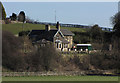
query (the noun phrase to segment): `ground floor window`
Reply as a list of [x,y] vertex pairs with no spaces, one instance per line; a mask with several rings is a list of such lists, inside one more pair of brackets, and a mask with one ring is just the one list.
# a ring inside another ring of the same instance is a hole
[[61,48],[61,45],[63,44],[59,44],[59,48]]
[[58,48],[62,48],[62,44],[60,43],[56,43],[56,47]]
[[57,48],[59,48],[59,44],[57,42],[56,44]]

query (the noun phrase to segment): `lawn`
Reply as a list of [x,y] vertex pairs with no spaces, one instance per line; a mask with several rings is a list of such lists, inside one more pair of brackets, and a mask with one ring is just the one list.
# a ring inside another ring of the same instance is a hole
[[2,80],[5,81],[118,81],[118,76],[36,76],[32,77],[2,77]]
[[[23,24],[21,23],[18,23],[14,24],[2,24],[2,30],[4,30],[12,32],[13,34],[17,34],[21,31],[23,30],[22,26]],[[39,24],[30,24],[26,23],[25,25],[24,23],[24,30],[27,31],[27,30],[31,30],[35,29],[38,30],[45,29],[45,25]],[[71,31],[84,32],[87,30],[83,28],[81,28],[67,27],[60,27],[63,29],[67,29]],[[55,28],[55,26],[51,26],[51,28]]]

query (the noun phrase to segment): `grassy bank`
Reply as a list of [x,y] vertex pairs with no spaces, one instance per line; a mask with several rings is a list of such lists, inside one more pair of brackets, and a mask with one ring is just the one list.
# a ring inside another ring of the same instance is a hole
[[37,76],[33,77],[2,77],[2,80],[5,81],[118,81],[118,76]]
[[[23,25],[22,23],[17,23],[15,24],[2,24],[2,30],[4,30],[12,32],[13,34],[17,34],[21,31],[23,30],[22,26],[24,26],[24,29],[25,31],[30,30],[34,30],[32,29],[39,30],[45,29],[45,25],[39,24],[29,24],[27,23]],[[82,32],[86,32],[86,29],[81,28],[67,27],[61,27],[61,29],[67,29],[71,31]],[[55,28],[55,26],[51,26],[51,28]]]

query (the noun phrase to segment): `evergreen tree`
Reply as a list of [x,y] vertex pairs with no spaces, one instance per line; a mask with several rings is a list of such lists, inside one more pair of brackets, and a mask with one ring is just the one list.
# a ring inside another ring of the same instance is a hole
[[24,23],[25,19],[25,15],[24,11],[21,11],[18,16],[18,21],[20,21]]

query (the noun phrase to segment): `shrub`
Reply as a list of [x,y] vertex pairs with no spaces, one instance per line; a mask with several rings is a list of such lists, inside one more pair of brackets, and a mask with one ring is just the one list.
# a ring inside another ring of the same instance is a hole
[[91,63],[94,67],[105,70],[114,69],[119,69],[120,67],[118,65],[120,64],[119,60],[120,62],[120,58],[119,53],[115,52],[113,53],[106,51],[108,52],[98,52],[90,54],[90,65]]
[[[26,58],[32,61],[30,61],[29,60],[30,69],[30,71],[47,71],[51,70],[52,72],[57,66],[58,68],[58,63],[60,62],[59,58],[60,60],[60,55],[58,54],[56,50],[52,44],[46,44],[45,46],[39,47],[38,45],[38,49],[31,54],[32,55],[28,57],[30,58]],[[31,65],[30,63],[31,62]]]
[[24,69],[23,68],[24,62],[23,55],[21,51],[23,45],[22,44],[22,39],[16,37],[11,33],[7,31],[3,31],[2,36],[2,63],[3,67],[7,68],[14,71],[23,71]]
[[89,70],[89,63],[90,65],[89,60],[89,56],[85,55],[87,56],[82,56],[80,60],[80,57],[76,55],[73,57],[73,63],[79,67],[79,69],[85,70]]

